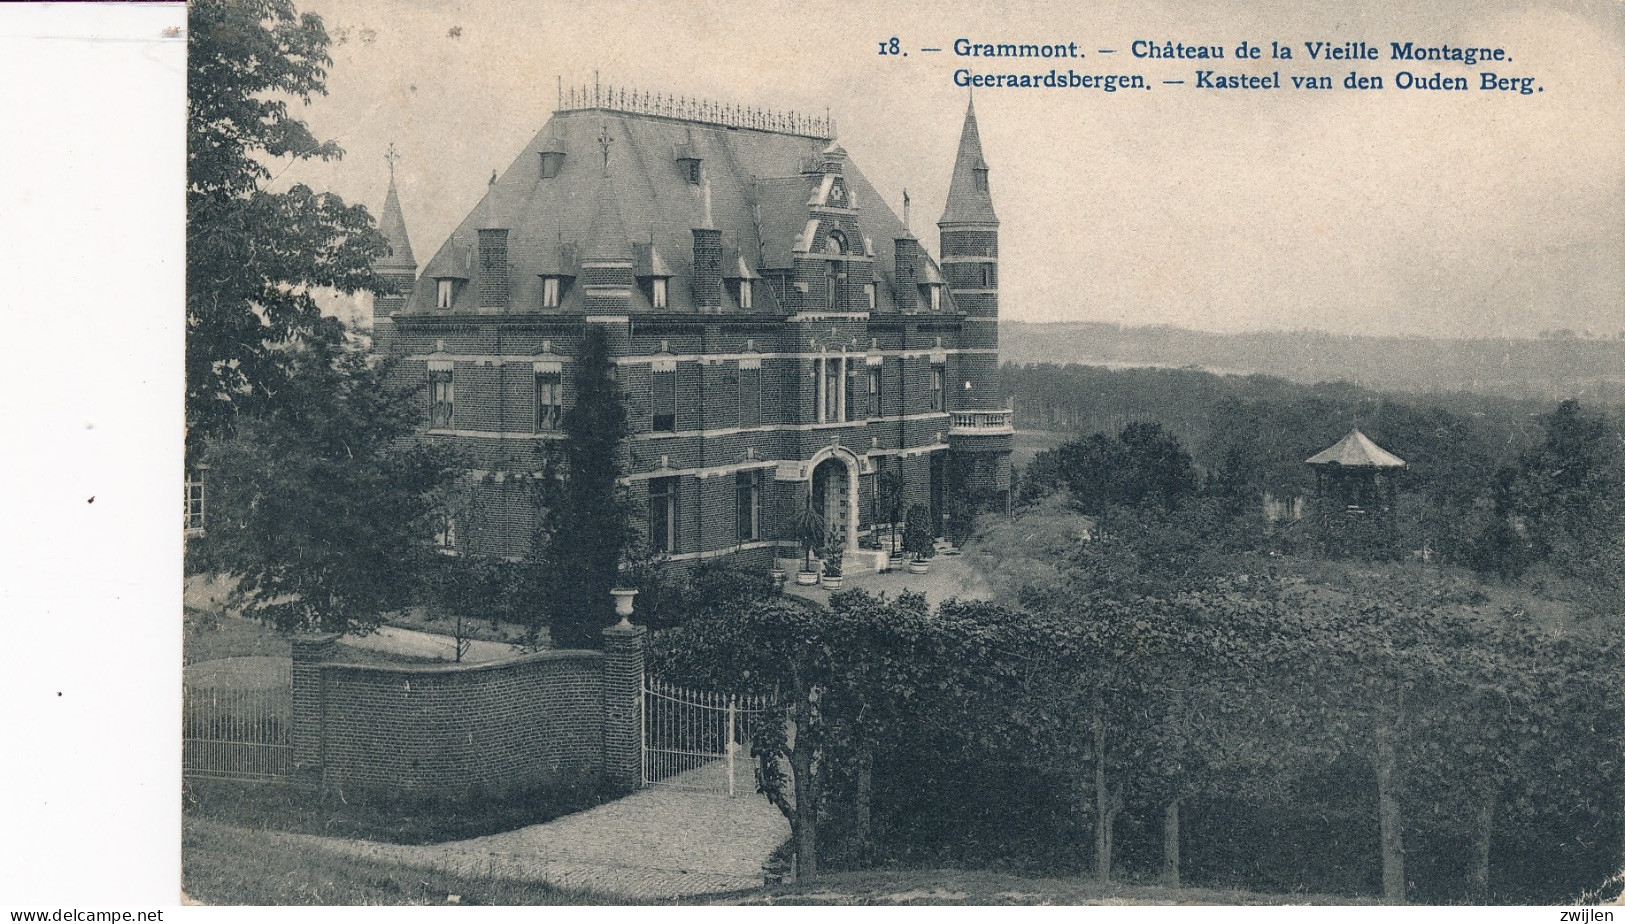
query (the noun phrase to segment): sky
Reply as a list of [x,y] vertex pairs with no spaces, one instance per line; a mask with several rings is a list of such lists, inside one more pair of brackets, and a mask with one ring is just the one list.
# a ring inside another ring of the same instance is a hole
[[[891,2],[852,4],[665,2],[506,3],[483,0],[307,0],[299,8],[322,15],[334,40],[327,95],[304,112],[318,136],[337,139],[348,153],[342,162],[279,165],[279,185],[303,182],[379,208],[387,183],[386,145],[396,143],[401,194],[415,252],[424,263],[479,197],[492,170],[506,169],[556,106],[557,82],[607,84],[834,117],[843,146],[897,212],[908,188],[916,232],[933,248],[968,91],[953,83],[953,70],[1144,73],[1150,90],[979,90],[975,100],[1001,228],[1003,318],[1165,324],[1217,331],[1280,329],[1432,336],[1530,336],[1559,327],[1611,336],[1625,329],[1625,4],[1424,3],[1404,14],[1377,3],[1302,4],[1048,3]],[[951,53],[958,37],[978,42],[1077,43],[1086,57],[1065,61],[974,61]],[[1505,47],[1511,62],[1471,66],[1390,61],[1388,42]],[[1135,59],[1135,40],[1223,46],[1227,57],[1213,62]],[[1354,68],[1389,79],[1383,92],[1295,90],[1291,74],[1326,74],[1338,84]],[[1198,67],[1221,73],[1282,73],[1283,90],[1199,90]],[[1359,40],[1379,48],[1380,61],[1317,63],[1306,59],[1305,42]],[[1398,90],[1391,81],[1400,69],[1468,78],[1469,93]],[[1293,46],[1292,61],[1237,61],[1233,49],[1242,41]],[[1538,93],[1480,91],[1484,71],[1535,78]],[[879,44],[894,35],[908,56],[879,55]]]

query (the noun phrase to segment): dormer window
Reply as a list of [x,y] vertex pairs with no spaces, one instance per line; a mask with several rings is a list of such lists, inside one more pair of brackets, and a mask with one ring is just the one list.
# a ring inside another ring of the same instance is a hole
[[933,284],[928,286],[930,310],[934,312],[941,310],[941,285]]
[[973,171],[977,191],[985,193],[988,192],[988,168],[984,167],[977,167]]
[[865,285],[865,290],[868,309],[872,311],[876,309],[877,305],[877,287],[876,283],[870,282]]
[[701,182],[701,169],[699,160],[689,160],[687,163],[687,170],[688,182],[693,185],[699,185]]
[[650,243],[639,243],[634,245],[634,273],[642,293],[653,308],[660,309],[668,308],[669,302],[669,279],[674,275],[669,264],[651,241]]
[[748,279],[740,279],[739,283],[738,304],[741,309],[748,310],[752,308],[752,282]]
[[550,275],[542,278],[542,304],[544,308],[559,308],[561,291],[561,277]]
[[444,278],[437,281],[436,309],[451,309],[455,283],[454,279]]
[[559,173],[565,156],[564,152],[556,151],[540,151],[539,155],[540,161],[540,179],[554,179]]

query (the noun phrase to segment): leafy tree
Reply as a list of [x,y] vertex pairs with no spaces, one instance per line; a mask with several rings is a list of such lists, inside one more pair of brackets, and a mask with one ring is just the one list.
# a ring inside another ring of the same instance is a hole
[[596,648],[602,644],[599,630],[615,621],[610,590],[619,584],[621,567],[634,540],[629,504],[618,480],[624,468],[625,439],[628,433],[627,413],[610,361],[608,337],[602,326],[587,325],[575,357],[577,400],[564,416],[564,475],[558,508],[550,513],[553,527],[548,581],[553,643],[562,648]]
[[364,346],[330,334],[315,338],[283,359],[290,377],[277,409],[239,420],[234,432],[209,440],[204,453],[210,464],[211,519],[205,541],[212,566],[239,577],[234,600],[248,614],[284,630],[355,631],[378,625],[383,613],[411,604],[422,589],[417,578],[433,570],[436,558],[430,545],[440,493],[457,475],[456,457],[442,448],[415,444],[404,440],[418,422],[419,406],[412,393],[386,389]]
[[1502,513],[1523,525],[1532,558],[1547,561],[1614,598],[1625,583],[1625,474],[1625,436],[1606,418],[1585,414],[1572,399],[1541,419],[1545,441],[1522,455],[1514,469],[1503,472],[1497,497]]
[[1108,506],[1173,509],[1196,492],[1198,484],[1192,459],[1181,447],[1178,439],[1155,423],[1137,422],[1127,425],[1115,439],[1099,433],[1065,444],[1057,450],[1059,473],[1082,512],[1093,514],[1103,513]]
[[205,439],[231,431],[237,422],[283,405],[297,389],[292,377],[301,364],[297,348],[320,337],[337,344],[340,329],[323,321],[312,291],[323,286],[349,293],[381,286],[370,265],[388,246],[365,208],[346,205],[338,196],[298,186],[279,194],[261,188],[273,176],[268,162],[278,158],[334,160],[343,154],[335,143],[318,141],[303,122],[290,115],[290,103],[325,93],[328,37],[319,16],[297,13],[290,0],[199,0],[189,11],[188,85],[186,422],[189,458],[195,461]]

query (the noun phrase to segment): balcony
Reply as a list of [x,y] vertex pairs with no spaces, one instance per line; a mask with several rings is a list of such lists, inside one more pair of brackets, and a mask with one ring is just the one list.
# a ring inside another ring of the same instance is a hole
[[1007,409],[986,411],[955,411],[951,413],[949,436],[981,436],[1013,434],[1011,419],[1013,411]]

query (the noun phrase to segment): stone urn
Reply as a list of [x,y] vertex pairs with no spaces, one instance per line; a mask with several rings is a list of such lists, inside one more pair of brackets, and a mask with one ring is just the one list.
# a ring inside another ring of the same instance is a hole
[[620,617],[619,626],[630,626],[630,618],[634,610],[634,599],[638,593],[638,589],[617,587],[612,589],[611,593],[615,600],[615,614]]

